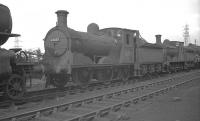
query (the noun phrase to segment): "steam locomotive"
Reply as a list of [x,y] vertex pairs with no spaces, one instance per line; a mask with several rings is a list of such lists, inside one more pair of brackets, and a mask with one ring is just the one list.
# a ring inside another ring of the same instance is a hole
[[198,46],[190,47],[184,47],[183,43],[166,40],[161,44],[161,35],[156,35],[156,44],[149,43],[144,39],[141,36],[138,30],[134,30],[119,28],[111,28],[99,29],[98,25],[94,23],[90,24],[87,29],[87,32],[82,32],[76,31],[72,29],[67,26],[67,18],[68,12],[64,10],[60,10],[56,12],[57,18],[56,26],[49,30],[44,40],[45,53],[44,58],[44,62],[45,72],[47,76],[47,79],[53,86],[61,88],[65,86],[69,83],[82,86],[92,83],[99,82],[105,83],[110,81],[108,80],[121,80],[125,81],[130,78],[163,73],[168,72],[172,73],[180,70],[191,69],[195,67],[199,66],[199,55],[200,50]]
[[[27,57],[25,52],[21,51],[21,48],[15,48],[8,50],[4,49],[0,47],[0,94],[4,95],[5,93],[9,98],[14,99],[21,99],[25,92],[25,72],[26,72],[25,68],[30,66],[27,65],[29,64],[21,63],[27,61]],[[12,19],[9,8],[6,6],[2,4],[0,4],[0,46],[4,44],[8,39],[10,37],[16,37],[21,36],[18,34],[13,34],[11,33],[12,27]]]

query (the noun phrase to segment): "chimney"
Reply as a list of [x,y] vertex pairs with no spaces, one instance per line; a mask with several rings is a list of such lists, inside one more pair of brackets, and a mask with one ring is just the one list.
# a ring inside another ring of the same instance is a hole
[[161,41],[161,36],[163,35],[155,35],[156,39],[156,44],[162,44]]
[[59,10],[56,12],[57,16],[57,21],[56,26],[67,26],[67,19],[68,11],[64,10]]

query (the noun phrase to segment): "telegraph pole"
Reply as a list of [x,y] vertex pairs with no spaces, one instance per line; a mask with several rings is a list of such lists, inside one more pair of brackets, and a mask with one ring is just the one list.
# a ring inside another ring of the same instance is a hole
[[195,39],[195,45],[197,45],[197,39]]
[[190,38],[189,31],[189,25],[187,23],[184,28],[183,36],[184,38],[184,43],[186,47],[190,42],[189,39]]
[[14,48],[21,48],[20,43],[20,39],[19,41],[18,37],[15,37],[14,46]]

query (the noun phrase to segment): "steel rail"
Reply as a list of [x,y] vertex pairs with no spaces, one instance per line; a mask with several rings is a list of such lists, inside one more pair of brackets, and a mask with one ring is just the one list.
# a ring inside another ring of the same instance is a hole
[[[172,79],[166,79],[161,81],[148,84],[141,86],[136,87],[122,90],[115,92],[110,93],[101,95],[98,95],[94,97],[86,98],[81,100],[75,101],[70,102],[56,105],[39,109],[24,113],[10,116],[6,117],[0,118],[0,120],[5,121],[9,121],[28,120],[34,118],[39,118],[44,112],[53,113],[54,113],[60,110],[65,110],[69,109],[73,107],[81,106],[81,105],[90,103],[96,101],[105,99],[109,97],[110,95],[112,98],[113,94],[115,96],[132,92],[140,90],[142,90],[145,88],[163,84],[166,82],[168,83],[174,80],[174,78]],[[70,119],[66,121],[77,121],[88,118],[88,117],[92,118],[91,117],[102,115],[105,114],[102,112],[108,112],[124,105],[127,105],[131,103],[131,102],[138,103],[136,102],[140,100],[138,99],[145,100],[147,99],[145,98],[151,97],[155,95],[159,95],[161,93],[167,92],[167,91],[172,89],[178,87],[178,86],[191,81],[198,78],[194,78],[187,81],[182,82],[169,87],[165,88],[149,93],[148,94],[133,98],[134,99],[124,101],[116,104],[114,105],[108,106],[108,107],[93,111],[92,111],[89,113],[80,115]]]
[[[83,92],[85,92],[80,87],[76,86],[71,86],[73,87],[65,87],[64,89],[60,90],[56,88],[53,88],[41,90],[37,91],[29,92],[25,94],[25,97],[20,100],[11,100],[7,99],[2,101],[0,101],[0,107],[9,107],[11,105],[18,105],[27,103],[32,102],[33,102],[46,99],[53,98],[55,97],[56,99],[55,95],[58,96],[60,95],[61,96],[68,94],[66,93],[75,94],[73,93],[77,91],[75,90],[79,90]],[[92,85],[87,86],[89,87]],[[3,98],[2,96],[1,98]]]

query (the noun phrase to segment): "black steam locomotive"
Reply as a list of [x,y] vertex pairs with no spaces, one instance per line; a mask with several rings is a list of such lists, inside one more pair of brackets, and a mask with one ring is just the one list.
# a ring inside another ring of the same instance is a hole
[[[22,50],[21,52],[21,48],[15,48],[8,50],[4,49],[0,47],[0,94],[2,95],[6,94],[9,98],[14,99],[21,99],[25,92],[25,85],[26,71],[26,67],[30,67],[30,65],[25,63],[23,63],[27,61],[27,55]],[[0,46],[4,44],[9,38],[10,37],[16,37],[21,36],[18,34],[13,34],[11,33],[12,27],[12,19],[10,11],[8,7],[4,5],[0,4]]]

